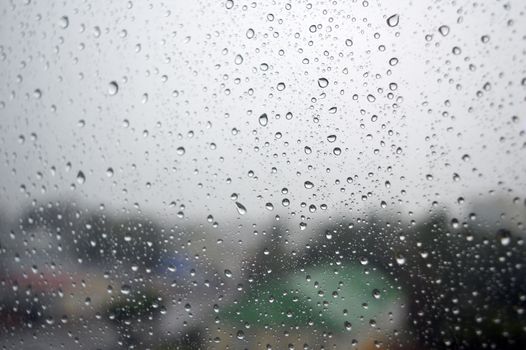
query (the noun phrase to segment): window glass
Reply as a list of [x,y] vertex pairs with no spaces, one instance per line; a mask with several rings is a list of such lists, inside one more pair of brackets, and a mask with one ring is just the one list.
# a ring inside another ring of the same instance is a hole
[[524,244],[526,213],[526,3],[522,1],[280,1],[233,0],[201,1],[0,0],[0,347],[6,349],[526,349],[526,249]]

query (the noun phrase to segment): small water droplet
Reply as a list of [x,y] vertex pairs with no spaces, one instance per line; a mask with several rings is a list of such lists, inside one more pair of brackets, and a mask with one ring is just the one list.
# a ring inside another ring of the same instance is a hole
[[318,79],[318,84],[320,88],[325,88],[327,87],[329,83],[327,79],[322,77]]

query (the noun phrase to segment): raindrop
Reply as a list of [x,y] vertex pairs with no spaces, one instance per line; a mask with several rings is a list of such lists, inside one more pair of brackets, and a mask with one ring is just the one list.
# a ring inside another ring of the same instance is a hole
[[397,264],[400,265],[404,265],[406,262],[406,260],[404,256],[400,254],[397,254],[395,259],[396,259]]
[[268,118],[266,113],[263,113],[259,118],[258,120],[260,125],[264,127],[268,124]]
[[245,215],[247,212],[246,208],[240,203],[236,201],[235,203],[236,207],[237,210],[240,215]]
[[319,77],[318,82],[319,87],[324,88],[326,88],[327,87],[329,83],[327,79],[325,78],[320,78]]
[[106,175],[109,177],[113,177],[114,173],[114,172],[113,168],[109,167],[106,171]]
[[234,61],[236,65],[239,65],[243,63],[243,57],[239,54],[238,53],[235,57],[235,61]]
[[67,16],[62,16],[59,21],[59,23],[60,27],[64,29],[68,27],[69,25],[69,20]]
[[378,299],[381,297],[381,294],[379,290],[378,289],[374,289],[372,292],[372,294],[373,298]]
[[497,236],[502,246],[506,246],[510,244],[511,240],[511,235],[509,231],[504,229],[500,229],[497,233]]
[[443,25],[438,28],[439,33],[443,36],[447,36],[449,33],[450,29],[447,25]]
[[119,90],[119,86],[118,86],[117,82],[113,81],[111,81],[108,86],[108,94],[111,96],[113,96],[117,94]]
[[387,24],[391,27],[396,27],[399,23],[399,15],[397,14],[395,14],[391,16],[387,19]]
[[121,286],[121,293],[124,295],[129,295],[131,290],[131,287],[129,285],[125,284]]
[[77,174],[77,175],[76,179],[79,184],[84,184],[86,180],[84,173],[81,171],[80,170]]

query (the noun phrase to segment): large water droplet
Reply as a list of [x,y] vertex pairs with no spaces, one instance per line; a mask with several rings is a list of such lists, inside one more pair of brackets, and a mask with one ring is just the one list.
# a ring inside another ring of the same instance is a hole
[[327,87],[329,83],[327,79],[322,77],[318,79],[318,83],[319,87],[324,88],[326,88]]
[[259,124],[262,126],[266,126],[268,123],[268,118],[266,113],[263,113],[259,118]]
[[119,87],[116,81],[111,81],[108,86],[108,94],[111,96],[116,95],[118,93]]
[[126,295],[130,294],[131,288],[129,285],[125,284],[121,286],[121,293],[125,295]]
[[59,23],[60,27],[64,29],[68,27],[69,25],[69,20],[67,16],[62,16],[59,21]]
[[497,236],[502,246],[506,246],[510,244],[511,240],[511,235],[509,231],[504,229],[500,229],[497,233]]
[[247,209],[240,203],[236,201],[235,203],[236,207],[237,210],[240,215],[245,215],[247,213]]
[[399,23],[399,14],[394,14],[387,19],[387,23],[390,27],[394,27],[398,25]]
[[450,30],[450,29],[447,25],[443,25],[438,28],[439,33],[443,36],[447,36]]
[[76,179],[79,184],[84,184],[86,180],[84,173],[81,171],[80,170],[77,174],[77,175]]

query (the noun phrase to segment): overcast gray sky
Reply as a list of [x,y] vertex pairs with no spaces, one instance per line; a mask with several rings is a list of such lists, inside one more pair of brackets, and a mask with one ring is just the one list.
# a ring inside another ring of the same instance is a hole
[[[514,210],[524,213],[526,97],[525,38],[524,1],[510,1],[511,12],[498,1],[464,7],[461,2],[407,1],[371,2],[291,2],[289,9],[284,1],[245,2],[236,0],[230,10],[224,1],[168,1],[163,5],[146,2],[69,1],[65,3],[32,0],[29,7],[22,1],[0,2],[0,149],[1,201],[4,211],[12,212],[36,199],[73,197],[118,210],[135,206],[169,219],[180,211],[196,222],[212,215],[218,222],[239,217],[232,194],[246,207],[250,221],[278,214],[292,224],[317,222],[331,215],[359,216],[369,209],[402,208],[403,213],[427,211],[434,200],[448,208],[460,208],[458,198],[464,196],[467,209],[493,192],[496,197],[521,199]],[[398,24],[391,27],[386,19],[398,13]],[[281,205],[284,198],[291,200],[288,208]],[[262,114],[268,115],[266,125],[259,120]],[[82,171],[85,181],[76,178]],[[265,209],[270,202],[275,210]]]

